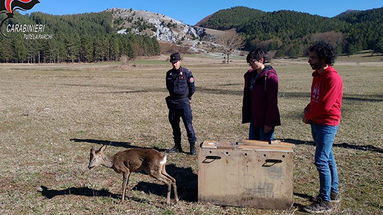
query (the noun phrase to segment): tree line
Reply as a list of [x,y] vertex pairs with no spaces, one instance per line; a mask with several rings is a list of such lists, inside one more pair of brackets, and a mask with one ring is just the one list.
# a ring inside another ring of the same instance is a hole
[[[72,62],[88,62],[111,61],[119,60],[121,56],[126,56],[133,59],[137,56],[145,56],[158,55],[160,52],[160,48],[156,39],[151,37],[131,34],[126,34],[122,35],[114,33],[112,13],[107,12],[72,15],[56,16],[38,12],[25,15],[15,14],[15,19],[11,19],[5,23],[5,26],[19,23],[26,24],[40,24],[45,25],[45,31],[38,34],[51,34],[54,38],[45,40],[44,39],[28,40],[24,38],[24,33],[7,33],[8,38],[0,37],[0,62],[5,63],[9,62],[20,63],[49,63]],[[0,19],[5,18],[3,14]],[[3,26],[3,32],[5,31]]]
[[383,45],[383,13],[383,8],[361,11],[355,11],[341,14],[333,18],[329,18],[298,12],[285,10],[273,12],[265,12],[245,7],[236,7],[219,11],[215,13],[210,17],[201,21],[198,25],[204,27],[222,30],[234,29],[245,37],[246,41],[245,49],[249,50],[259,46],[271,50],[275,50],[277,56],[285,56],[296,57],[302,55],[306,46],[316,40],[325,40],[333,44],[336,48],[339,54],[343,53],[349,55],[361,50],[370,49],[382,53]]

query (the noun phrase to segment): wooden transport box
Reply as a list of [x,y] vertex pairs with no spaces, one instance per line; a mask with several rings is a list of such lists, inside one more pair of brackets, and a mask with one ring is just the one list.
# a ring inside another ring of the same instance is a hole
[[201,145],[198,155],[198,201],[205,202],[209,202],[220,205],[261,208],[278,209],[287,209],[291,207],[293,203],[293,144],[286,143],[277,141],[270,144],[268,142],[244,140],[243,141],[234,143],[221,143],[213,141],[204,141]]

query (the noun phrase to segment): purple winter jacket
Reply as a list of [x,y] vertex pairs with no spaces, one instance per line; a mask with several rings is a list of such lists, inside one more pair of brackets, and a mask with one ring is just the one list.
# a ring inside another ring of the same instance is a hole
[[258,76],[257,72],[252,70],[247,71],[244,76],[245,82],[243,99],[242,116],[242,123],[254,122],[254,126],[260,128],[265,126],[265,125],[273,127],[276,126],[281,125],[279,112],[278,105],[278,77],[276,71],[272,67],[268,65],[262,71]]

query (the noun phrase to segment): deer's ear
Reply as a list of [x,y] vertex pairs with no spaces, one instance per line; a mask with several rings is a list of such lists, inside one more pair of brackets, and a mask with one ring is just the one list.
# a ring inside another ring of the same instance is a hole
[[107,146],[108,145],[103,145],[99,150],[99,152],[104,152]]
[[95,153],[95,147],[94,149],[93,145],[90,151],[91,153]]

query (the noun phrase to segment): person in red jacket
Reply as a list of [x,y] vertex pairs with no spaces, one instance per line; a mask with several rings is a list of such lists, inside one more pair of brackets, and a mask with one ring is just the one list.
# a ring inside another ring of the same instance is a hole
[[242,123],[250,123],[249,134],[249,140],[257,140],[270,141],[275,139],[274,128],[280,124],[280,116],[278,106],[278,77],[276,71],[269,65],[264,65],[267,61],[267,51],[263,49],[259,48],[250,52],[247,57],[247,61],[251,67],[245,74],[244,77],[245,81],[244,88],[242,114]]
[[323,42],[318,42],[308,48],[308,62],[314,71],[312,75],[313,77],[311,92],[311,100],[304,110],[303,122],[311,125],[312,136],[316,146],[315,157],[315,164],[319,173],[320,184],[319,195],[314,198],[314,202],[310,205],[303,208],[306,212],[315,213],[320,213],[329,212],[334,208],[330,202],[339,202],[339,195],[337,166],[332,148],[341,118],[341,111],[343,90],[343,83],[341,77],[332,66],[335,60],[335,50],[330,44]]

